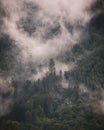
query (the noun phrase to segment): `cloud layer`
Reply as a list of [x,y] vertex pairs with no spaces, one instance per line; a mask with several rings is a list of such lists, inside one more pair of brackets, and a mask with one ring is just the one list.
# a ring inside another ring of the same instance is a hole
[[31,59],[36,63],[38,63],[46,61],[51,58],[54,58],[59,55],[63,52],[70,48],[75,44],[76,44],[80,41],[85,28],[86,28],[87,23],[89,22],[93,15],[90,11],[90,9],[91,5],[96,1],[94,0],[78,0],[76,3],[76,0],[51,0],[53,1],[45,0],[41,1],[41,0],[1,0],[2,6],[4,9],[6,13],[6,17],[3,18],[3,23],[4,23],[2,27],[4,33],[8,34],[15,42],[15,43],[21,51],[20,50],[20,55],[19,55],[22,61],[27,62]]
[[[14,43],[17,47],[19,51],[17,54],[16,59],[17,60],[16,65],[12,70],[10,77],[14,77],[14,73],[18,78],[19,72],[24,72],[23,75],[19,78],[28,77],[33,81],[35,80],[42,79],[48,71],[47,62],[51,58],[55,58],[66,51],[71,49],[74,45],[80,43],[80,42],[86,35],[85,30],[86,32],[87,26],[93,16],[93,14],[90,9],[96,0],[42,0],[0,0],[1,4],[0,9],[2,9],[4,14],[0,14],[0,25],[1,23],[0,30],[0,36],[4,34],[6,34],[12,39]],[[12,103],[11,97],[5,100],[1,95],[1,94],[10,92],[14,91],[8,86],[9,79],[4,80],[2,76],[0,78],[0,115],[2,115],[9,111],[8,110],[8,109]],[[56,64],[56,68],[57,74],[60,70],[65,71],[73,69],[75,65],[73,64],[66,65],[57,61]],[[41,64],[43,65],[41,71],[38,67],[36,74],[31,74],[29,69],[31,69],[27,67],[32,63],[34,63],[34,67]],[[80,88],[81,93],[84,93],[89,92],[84,85],[81,85]],[[62,82],[63,87],[68,87],[68,83],[64,80]],[[100,102],[103,104],[104,107],[104,102]]]

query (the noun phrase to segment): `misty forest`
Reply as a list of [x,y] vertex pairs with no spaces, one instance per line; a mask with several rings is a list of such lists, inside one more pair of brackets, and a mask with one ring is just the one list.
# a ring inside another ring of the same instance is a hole
[[0,0],[0,130],[104,130],[104,0],[34,0]]

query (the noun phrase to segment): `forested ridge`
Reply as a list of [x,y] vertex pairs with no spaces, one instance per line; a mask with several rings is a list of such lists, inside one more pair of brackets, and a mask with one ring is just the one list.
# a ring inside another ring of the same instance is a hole
[[[103,68],[104,62],[103,43],[104,41],[103,36],[99,34],[93,34],[93,40],[90,39],[89,41],[75,46],[73,47],[71,52],[67,52],[65,58],[62,58],[63,62],[67,62],[67,64],[71,62],[76,62],[77,65],[74,70],[69,72],[67,71],[62,74],[61,69],[59,74],[56,74],[55,66],[55,62],[52,58],[49,62],[49,70],[43,79],[33,82],[28,80],[26,81],[21,81],[12,80],[12,86],[11,92],[3,94],[4,98],[8,98],[12,93],[12,97],[14,97],[15,102],[13,105],[12,109],[9,114],[0,118],[0,129],[3,130],[40,130],[73,130],[71,129],[78,130],[103,130],[104,126],[104,115],[100,111],[98,106],[98,102],[101,98],[100,93],[104,85],[104,66]],[[61,81],[64,79],[69,82],[69,88],[63,88]],[[86,88],[92,93],[86,91],[81,93],[80,88],[80,84],[85,84]],[[21,83],[23,87],[19,93],[18,91],[18,84],[20,87]],[[1,52],[2,54],[2,49]]]
[[[99,0],[92,8],[92,12],[98,10],[100,13],[92,18],[87,28],[81,36],[81,40],[63,53],[62,53],[55,58],[51,58],[45,61],[49,62],[41,64],[44,60],[42,58],[38,59],[40,64],[33,61],[31,53],[30,58],[28,62],[21,61],[21,54],[20,56],[21,48],[19,48],[18,44],[14,44],[15,41],[7,34],[0,35],[0,130],[104,130],[104,16],[103,12],[104,6],[103,0]],[[61,33],[61,29],[60,25],[56,24],[55,27],[49,28],[46,34],[42,39],[53,39]],[[23,28],[32,35],[32,34],[40,25],[40,23],[36,24],[37,28],[33,27],[29,23],[30,21],[24,21],[22,18],[21,22],[27,23]],[[72,28],[68,22],[65,26],[69,32],[72,31],[73,33],[73,26]],[[38,10],[37,6],[35,7],[30,4],[29,6],[33,9]],[[67,66],[68,69],[61,69],[62,64],[63,65]],[[2,24],[2,14],[0,17],[0,24]],[[28,10],[29,15],[32,13]],[[77,28],[83,28],[82,26]],[[72,69],[70,69],[71,65]],[[60,65],[59,67],[58,62]]]

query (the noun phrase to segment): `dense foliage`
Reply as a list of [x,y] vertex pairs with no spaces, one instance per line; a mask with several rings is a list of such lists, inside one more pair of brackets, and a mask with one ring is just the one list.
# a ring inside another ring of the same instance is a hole
[[[52,82],[53,78],[55,75],[50,74],[41,81],[39,81],[33,84],[29,81],[27,81],[27,82],[22,93],[20,93],[24,96],[22,97],[16,101],[12,109],[11,113],[6,116],[1,118],[0,125],[0,129],[3,130],[34,130],[32,129],[41,130],[73,130],[71,129],[80,130],[93,130],[91,129],[99,130],[103,130],[104,126],[104,115],[100,114],[97,109],[96,103],[92,99],[88,100],[88,95],[84,94],[80,95],[77,87],[72,88],[64,89],[58,83],[60,79],[61,78],[57,77],[54,79],[55,83]],[[28,88],[28,90],[27,91],[27,85],[32,88]],[[14,86],[17,83],[15,82]],[[50,85],[49,83],[48,81],[50,81]],[[48,89],[45,88],[47,87]]]
[[[0,117],[0,130],[104,130],[104,112],[101,111],[100,102],[102,100],[101,93],[104,88],[104,39],[103,28],[100,28],[100,33],[96,30],[104,24],[104,23],[101,17],[104,14],[100,14],[100,25],[97,18],[93,19],[95,24],[91,23],[92,27],[96,26],[96,28],[92,28],[89,32],[89,37],[81,43],[74,46],[71,50],[66,52],[63,57],[58,57],[61,61],[67,64],[74,63],[76,67],[70,71],[62,72],[62,70],[57,74],[56,72],[54,59],[50,59],[49,64],[49,70],[43,78],[36,81],[27,80],[24,78],[23,80],[17,79],[16,80],[13,76],[10,92],[0,95],[2,98],[7,99],[11,97],[15,100],[11,110],[7,115]],[[0,71],[6,72],[16,64],[14,59],[15,59],[11,52],[13,47],[12,42],[8,36],[0,37]],[[62,84],[63,80],[68,83],[68,87],[64,88]],[[51,30],[56,33],[56,29]],[[31,73],[35,73],[34,71]],[[93,11],[95,7],[94,6]],[[22,70],[17,70],[20,71]]]

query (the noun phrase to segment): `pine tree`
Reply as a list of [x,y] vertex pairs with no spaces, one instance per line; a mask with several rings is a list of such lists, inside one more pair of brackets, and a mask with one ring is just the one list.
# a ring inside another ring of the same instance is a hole
[[50,59],[49,64],[49,71],[51,74],[55,74],[55,70],[56,72],[55,67],[55,63],[53,59]]

